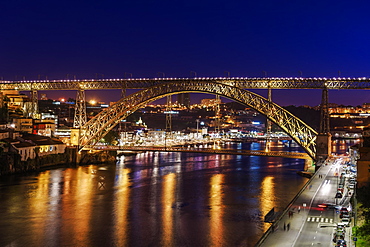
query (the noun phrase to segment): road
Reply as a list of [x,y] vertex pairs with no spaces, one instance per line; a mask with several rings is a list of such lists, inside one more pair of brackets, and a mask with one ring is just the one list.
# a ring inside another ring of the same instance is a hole
[[[257,244],[257,246],[293,246],[297,247],[314,246],[335,246],[333,239],[333,234],[337,223],[341,221],[339,217],[339,209],[342,207],[350,207],[348,193],[353,193],[346,188],[343,193],[344,198],[335,198],[338,186],[338,182],[341,171],[341,166],[345,163],[345,159],[341,158],[337,158],[328,162],[327,165],[321,167],[307,184],[300,195],[289,206],[279,221],[275,223],[274,231],[270,232],[262,243]],[[351,234],[351,227],[347,227],[345,237],[348,246],[354,245],[350,238]],[[336,205],[336,207],[324,208],[318,205],[328,203]]]

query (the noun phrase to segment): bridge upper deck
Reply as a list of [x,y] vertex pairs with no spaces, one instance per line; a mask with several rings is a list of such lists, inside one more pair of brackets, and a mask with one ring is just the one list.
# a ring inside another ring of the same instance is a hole
[[320,78],[322,77],[306,78],[297,77],[283,78],[278,77],[266,78],[229,77],[198,77],[196,78],[141,78],[119,79],[94,79],[72,80],[36,80],[14,81],[0,81],[0,90],[16,90],[21,91],[44,90],[92,90],[115,89],[142,89],[164,83],[177,82],[181,82],[185,83],[190,82],[212,82],[225,84],[231,86],[236,86],[240,88],[251,89],[321,89],[325,88],[330,89],[370,89],[370,78],[363,77],[359,78]]

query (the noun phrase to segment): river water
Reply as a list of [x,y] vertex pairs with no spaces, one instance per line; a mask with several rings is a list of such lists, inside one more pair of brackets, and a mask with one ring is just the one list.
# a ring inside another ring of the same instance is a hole
[[[277,211],[282,211],[304,185],[308,179],[295,174],[304,167],[304,160],[270,157],[187,153],[146,152],[119,158],[116,165],[106,166],[93,165],[74,168],[59,168],[26,175],[17,175],[2,177],[0,183],[0,246],[253,246],[268,228],[271,224],[262,222],[265,215],[273,208]],[[258,143],[229,144],[229,147],[256,150],[264,149],[264,142]],[[271,150],[302,151],[298,146],[273,143]]]

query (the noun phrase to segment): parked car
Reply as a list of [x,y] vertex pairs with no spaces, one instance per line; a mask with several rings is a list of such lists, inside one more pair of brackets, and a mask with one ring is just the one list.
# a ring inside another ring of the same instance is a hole
[[346,212],[341,212],[339,217],[342,219],[343,218],[350,218],[351,217],[348,211]]
[[344,232],[346,232],[346,228],[344,226],[340,225],[338,225],[335,230],[335,231],[339,232],[338,231],[346,233]]
[[348,208],[346,207],[341,207],[340,212],[348,212]]
[[335,196],[335,198],[342,198],[343,196],[343,194],[339,191],[338,191]]
[[347,247],[346,241],[341,239],[339,240],[337,240],[336,245],[336,247]]
[[334,231],[333,238],[333,242],[335,243],[339,240],[344,240],[345,236],[345,233],[342,231],[336,231],[335,233]]
[[349,227],[351,220],[351,218],[342,218],[341,220],[341,224],[342,222],[345,227]]

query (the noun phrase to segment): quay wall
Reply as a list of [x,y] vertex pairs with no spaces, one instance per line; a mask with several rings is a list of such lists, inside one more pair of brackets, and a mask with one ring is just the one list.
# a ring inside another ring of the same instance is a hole
[[30,159],[26,161],[21,161],[21,157],[19,154],[11,152],[4,152],[0,154],[0,176],[4,175],[8,175],[33,171],[38,171],[42,169],[50,168],[58,166],[71,166],[84,165],[106,163],[114,163],[116,159],[116,151],[103,151],[91,153],[87,151],[83,151],[79,154],[76,147],[66,147],[65,153],[59,154],[52,154],[39,157],[38,155],[35,159]]

